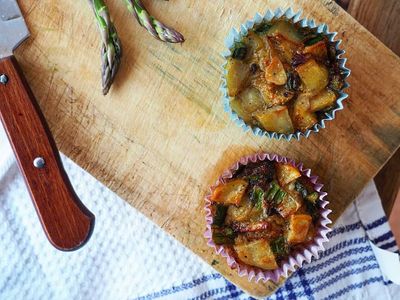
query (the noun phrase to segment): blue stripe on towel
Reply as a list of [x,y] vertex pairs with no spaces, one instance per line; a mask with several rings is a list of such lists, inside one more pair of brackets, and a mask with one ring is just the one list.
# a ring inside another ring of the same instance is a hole
[[282,291],[284,286],[280,287],[276,292],[276,300],[284,300],[283,294]]
[[351,224],[335,228],[330,232],[326,235],[329,239],[339,234],[346,232],[355,231],[353,230],[359,229],[362,227],[362,223],[359,221],[358,222]]
[[[376,261],[375,257],[372,253],[372,255],[358,258],[341,263],[340,265],[328,270],[324,273],[320,274],[313,278],[310,278],[310,275],[307,275],[308,284],[311,285],[316,284],[322,280],[326,280],[334,275],[338,272],[346,270],[348,268],[352,269],[355,265],[359,266],[365,263],[368,263],[372,261]],[[301,287],[303,283],[299,282],[297,282],[293,284],[293,288],[296,289]],[[294,276],[299,276],[299,271],[302,270],[303,273],[305,271],[301,269],[299,269]]]
[[383,281],[382,275],[381,277],[373,277],[361,282],[352,284],[325,298],[323,299],[326,300],[331,300],[337,298],[338,298],[349,292],[353,290],[362,288],[370,284]]
[[292,284],[290,280],[288,280],[285,285],[287,294],[288,294],[286,298],[284,299],[288,299],[291,300],[296,299],[296,295],[294,293],[294,289]]
[[337,262],[342,259],[347,257],[351,255],[364,253],[365,252],[372,251],[370,245],[365,245],[367,246],[356,248],[350,249],[345,251],[330,258],[326,261],[322,263],[318,264],[314,266],[306,265],[303,269],[305,273],[311,273],[319,271],[325,267]]
[[364,237],[361,237],[343,241],[330,248],[329,248],[322,252],[321,256],[320,254],[320,259],[324,257],[329,256],[335,252],[335,251],[354,245],[365,243],[369,240],[368,239],[365,235]]
[[381,235],[373,240],[372,242],[375,244],[377,244],[384,241],[388,240],[394,237],[391,231],[388,231],[388,232],[382,235]]
[[310,285],[308,281],[306,275],[305,277],[305,272],[301,269],[303,268],[299,268],[297,271],[297,274],[299,277],[301,285],[303,286],[304,292],[308,298],[308,299],[313,300],[314,298],[313,293],[310,287]]
[[384,217],[382,217],[375,221],[366,225],[366,229],[369,230],[370,230],[379,226],[387,222],[387,219],[385,215]]
[[[336,276],[314,288],[313,291],[315,293],[319,292],[325,289],[334,284],[339,280],[341,280],[352,275],[358,274],[374,269],[379,269],[379,265],[376,263],[372,263],[374,264],[364,266],[359,268],[346,271]],[[303,292],[301,292],[296,295],[299,297],[303,297],[307,295]]]
[[[346,261],[337,266],[326,271],[326,272],[319,275],[313,278],[310,278],[310,275],[307,275],[308,282],[309,286],[311,284],[315,284],[324,279],[328,279],[334,275],[338,272],[343,271],[347,268],[352,268],[356,265],[360,266],[359,265],[373,261],[376,261],[375,257],[373,254],[368,256],[362,257],[355,259]],[[300,287],[303,284],[299,283],[294,283],[294,288]],[[302,270],[301,272],[306,273],[305,270],[300,269],[296,272],[298,273],[300,277],[299,271]]]
[[397,245],[396,241],[395,240],[393,241],[379,246],[379,248],[384,249],[385,249],[385,250],[395,246]]
[[337,273],[341,271],[343,271],[349,268],[352,269],[356,266],[360,266],[362,264],[373,261],[376,263],[376,261],[375,256],[371,255],[372,256],[362,257],[358,259],[350,260],[346,261],[331,269],[330,269],[324,273],[320,274],[314,278],[309,280],[310,285],[311,284],[318,284],[316,283],[323,281],[321,280],[327,279],[331,277]]
[[235,285],[232,284],[232,283],[225,279],[226,285],[231,287],[231,289],[229,289],[230,293],[228,300],[229,299],[233,299],[242,293],[243,293],[242,291],[238,291],[238,290]]

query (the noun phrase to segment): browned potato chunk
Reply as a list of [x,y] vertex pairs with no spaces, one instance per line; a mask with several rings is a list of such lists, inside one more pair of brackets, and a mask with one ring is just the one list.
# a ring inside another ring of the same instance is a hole
[[267,240],[261,239],[255,241],[234,246],[234,250],[235,250],[239,258],[243,263],[261,268],[267,270],[272,270],[277,268],[278,266],[274,255]]
[[287,239],[289,244],[295,244],[303,242],[306,240],[307,236],[312,220],[311,216],[306,214],[300,214],[298,215],[291,215],[289,218],[289,227]]
[[303,37],[293,25],[286,21],[282,20],[277,22],[268,30],[268,36],[275,36],[279,34],[280,35],[284,36],[286,39],[295,43],[299,43],[302,41]]
[[286,164],[278,163],[277,165],[276,163],[277,174],[277,178],[281,186],[285,186],[301,176],[301,174],[299,170],[294,166],[290,164]]
[[241,92],[238,97],[242,100],[241,101],[243,109],[247,111],[248,113],[252,113],[258,110],[263,108],[265,104],[264,100],[260,92],[257,88],[253,87],[250,87]]
[[295,101],[293,107],[293,120],[296,126],[299,130],[304,131],[313,126],[318,121],[316,116],[315,113],[311,112],[310,109],[310,103],[309,96],[306,94],[300,94],[296,100]]
[[220,185],[216,187],[211,196],[211,201],[222,204],[227,205],[232,204],[239,205],[242,199],[246,189],[248,185],[248,182],[242,179],[237,179],[230,181],[225,184]]
[[302,44],[298,44],[291,41],[287,39],[283,36],[279,34],[274,37],[270,38],[269,41],[274,48],[278,54],[282,61],[290,64],[292,60],[295,53],[302,48]]
[[289,115],[288,110],[286,106],[276,106],[261,112],[259,112],[254,115],[257,120],[265,130],[280,133],[291,133],[294,131],[292,121]]
[[310,99],[310,109],[313,113],[314,112],[325,109],[332,106],[335,103],[336,99],[336,94],[331,90],[327,89],[322,91],[317,95]]
[[327,57],[327,49],[325,41],[321,41],[312,45],[305,47],[303,53],[306,54],[310,54],[318,58],[323,59]]
[[295,93],[289,91],[283,86],[278,86],[274,84],[267,82],[263,77],[259,77],[252,82],[255,87],[261,92],[262,96],[267,107],[270,107],[276,105],[282,105],[286,103],[292,99]]
[[273,56],[265,70],[265,78],[268,82],[273,83],[277,85],[283,85],[285,84],[287,80],[287,76],[284,68],[283,65],[277,56]]
[[328,75],[328,71],[326,67],[317,63],[314,59],[310,59],[305,63],[297,67],[296,69],[301,79],[304,86],[304,91],[309,93],[316,94],[322,90],[327,86],[329,82]]
[[232,109],[243,121],[247,123],[247,122],[251,121],[252,117],[251,114],[250,114],[243,108],[241,99],[237,97],[235,97],[230,101],[230,105]]
[[301,198],[293,194],[286,194],[281,203],[276,208],[282,217],[286,218],[291,215],[297,212],[301,206],[302,205]]
[[311,223],[305,239],[305,242],[309,242],[312,241],[316,234],[316,230],[313,224],[314,223]]
[[240,93],[241,90],[246,86],[248,79],[250,70],[249,66],[241,61],[234,59],[230,58],[227,63],[226,70],[227,68],[227,80],[228,96],[233,97]]
[[226,221],[227,223],[248,221],[247,220],[249,219],[253,209],[253,205],[249,199],[244,199],[246,200],[243,200],[240,206],[230,205],[227,210]]

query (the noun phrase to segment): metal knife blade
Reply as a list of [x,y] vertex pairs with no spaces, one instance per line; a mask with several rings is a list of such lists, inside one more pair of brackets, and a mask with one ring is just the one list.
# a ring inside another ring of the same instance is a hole
[[0,59],[6,57],[11,56],[13,52],[30,34],[17,2],[16,0],[0,0]]

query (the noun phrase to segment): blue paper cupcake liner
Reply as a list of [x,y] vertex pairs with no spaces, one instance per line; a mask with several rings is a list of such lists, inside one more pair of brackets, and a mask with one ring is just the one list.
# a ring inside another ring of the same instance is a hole
[[284,11],[279,8],[273,12],[269,9],[264,16],[257,13],[253,19],[241,25],[239,31],[234,28],[230,31],[228,36],[225,40],[225,44],[228,49],[221,54],[226,60],[232,55],[232,51],[236,42],[240,41],[247,35],[249,30],[255,26],[263,22],[268,22],[274,19],[285,17],[290,21],[297,23],[302,27],[316,28],[318,33],[321,33],[328,37],[329,41],[334,43],[337,53],[336,59],[338,60],[340,70],[344,77],[344,83],[343,87],[339,93],[335,108],[323,114],[326,115],[318,121],[314,126],[304,132],[298,131],[294,133],[288,134],[279,133],[267,131],[258,127],[247,125],[231,108],[228,93],[226,77],[227,73],[226,68],[227,61],[222,65],[223,70],[222,83],[220,89],[223,95],[223,101],[224,109],[230,116],[232,120],[246,132],[250,130],[257,136],[265,136],[269,138],[282,139],[289,141],[292,139],[300,140],[300,136],[308,137],[313,132],[319,132],[321,128],[325,128],[325,122],[335,118],[336,112],[343,109],[343,102],[349,95],[342,91],[350,86],[346,80],[350,76],[351,70],[345,67],[347,59],[341,56],[346,52],[339,48],[341,40],[333,41],[338,32],[329,32],[328,25],[324,24],[316,25],[314,20],[305,18],[301,19],[301,11],[296,13],[290,8]]

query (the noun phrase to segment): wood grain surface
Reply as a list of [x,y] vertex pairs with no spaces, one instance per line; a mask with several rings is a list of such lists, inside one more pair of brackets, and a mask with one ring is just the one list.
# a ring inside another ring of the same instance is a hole
[[[58,150],[36,101],[14,57],[9,57],[0,60],[0,74],[6,74],[9,82],[0,85],[0,117],[15,153],[19,167],[23,175],[40,220],[50,242],[57,248],[64,251],[70,251],[75,250],[84,245],[92,234],[94,223],[94,216],[81,202],[74,191],[62,165]],[[45,160],[42,168],[34,167],[34,160],[39,157]]]
[[[18,50],[17,54],[35,94],[39,100],[60,149],[98,179],[207,262],[215,261],[213,267],[234,283],[249,293],[261,297],[271,293],[278,287],[270,282],[257,284],[239,276],[206,245],[203,233],[205,228],[203,202],[208,186],[214,182],[220,173],[243,155],[259,151],[275,152],[304,162],[324,183],[333,210],[332,219],[336,220],[366,184],[377,172],[400,144],[400,78],[400,59],[332,1],[302,1],[298,0],[210,1],[183,0],[165,1],[145,1],[154,14],[183,33],[187,41],[182,45],[168,45],[151,38],[128,12],[121,1],[109,1],[110,10],[123,43],[124,55],[122,67],[109,97],[102,97],[100,86],[100,60],[98,33],[92,14],[85,1],[41,1],[27,0],[20,3],[32,33],[32,38]],[[303,10],[303,15],[328,24],[330,29],[338,32],[351,70],[349,99],[334,121],[327,123],[327,128],[299,142],[276,141],[253,136],[250,132],[245,133],[232,122],[223,110],[219,90],[224,39],[231,27],[237,27],[255,14],[279,7]]]
[[[361,24],[377,37],[381,41],[391,49],[396,55],[400,55],[400,22],[396,21],[400,12],[400,1],[396,0],[366,0],[362,1],[356,0],[337,0],[336,2],[340,5]],[[397,243],[400,248],[400,219],[398,218],[400,211],[400,149],[397,150],[375,177],[374,179],[386,214],[389,218],[389,222]]]
[[400,8],[400,1],[396,0],[349,0],[347,11],[351,15],[361,24],[396,54],[400,56],[400,35],[398,31],[400,26],[399,22]]
[[[351,0],[348,4],[348,13],[351,15],[387,46],[397,55],[400,55],[400,23],[398,19],[400,12],[400,1],[396,0]],[[375,181],[379,193],[381,197],[384,209],[388,217],[392,217],[392,208],[396,199],[399,194],[400,186],[400,150],[399,148],[377,175]],[[400,233],[400,225],[391,229]],[[394,213],[396,219],[398,215]]]

